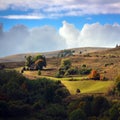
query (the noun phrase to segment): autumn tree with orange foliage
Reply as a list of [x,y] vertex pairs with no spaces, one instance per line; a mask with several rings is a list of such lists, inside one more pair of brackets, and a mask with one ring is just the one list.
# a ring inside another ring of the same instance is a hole
[[96,80],[100,80],[100,74],[96,71],[98,70],[92,70],[89,76],[90,79]]

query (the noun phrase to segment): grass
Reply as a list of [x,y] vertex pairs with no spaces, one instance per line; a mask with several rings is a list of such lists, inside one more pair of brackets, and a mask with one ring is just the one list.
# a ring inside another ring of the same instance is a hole
[[76,89],[80,89],[81,93],[106,93],[108,89],[109,88],[113,85],[113,81],[98,81],[88,80],[84,80],[82,81],[62,81],[62,82],[67,88],[70,92],[72,94],[76,94]]
[[[26,71],[25,70],[24,75],[28,77],[28,76],[32,78],[39,78],[37,77],[42,78],[47,78],[53,80],[61,80],[61,81],[66,87],[70,92],[72,94],[76,94],[76,89],[80,89],[81,93],[106,93],[107,91],[114,83],[113,81],[102,81],[86,80],[82,80],[86,77],[74,77],[70,78],[72,77],[66,78],[58,78],[46,76],[40,76],[42,75],[38,76],[37,73],[37,71]],[[73,81],[70,80],[72,79]]]

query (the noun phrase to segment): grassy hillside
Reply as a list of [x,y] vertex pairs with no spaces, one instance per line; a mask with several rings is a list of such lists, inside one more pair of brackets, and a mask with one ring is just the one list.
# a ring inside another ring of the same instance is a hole
[[107,92],[109,88],[111,88],[114,82],[112,81],[100,81],[88,80],[84,80],[85,77],[72,77],[72,81],[71,82],[71,78],[57,78],[46,76],[38,76],[37,74],[37,70],[36,72],[30,71],[26,71],[25,73],[24,71],[24,75],[29,78],[32,79],[40,78],[44,78],[51,79],[57,81],[55,80],[60,80],[66,87],[70,92],[72,94],[76,94],[76,89],[80,89],[81,93],[105,93]]
[[[30,71],[24,72],[24,75],[32,79],[38,77],[44,77],[49,78],[55,80],[61,80],[64,85],[69,89],[70,93],[74,94],[76,93],[76,89],[80,89],[81,93],[104,93],[112,86],[114,78],[117,76],[118,76],[120,69],[120,48],[109,49],[105,50],[102,49],[97,51],[93,51],[96,49],[90,48],[85,49],[87,48],[83,48],[80,50],[86,51],[86,52],[83,52],[83,54],[76,54],[73,56],[65,57],[70,59],[72,63],[72,66],[75,67],[81,68],[81,67],[83,64],[87,66],[89,68],[97,70],[101,75],[106,77],[107,79],[108,77],[108,81],[100,81],[84,80],[84,75],[82,78],[80,75],[74,76],[72,76],[75,81],[70,81],[71,78],[55,78],[55,75],[59,68],[61,63],[61,61],[63,58],[52,57],[47,58],[47,67],[42,70],[41,72],[41,76],[39,76],[37,75],[37,71]],[[6,68],[12,68],[21,67],[16,69],[16,70],[20,71],[22,66],[24,66],[24,62],[15,62],[13,63],[9,62],[11,63],[6,63],[4,64],[8,67]],[[75,53],[79,53],[80,49],[79,50],[77,47]],[[56,55],[56,53],[51,53],[51,57],[52,55],[52,54]],[[88,53],[87,50],[89,51]],[[91,51],[93,52],[90,52]],[[12,58],[13,60],[13,57]]]
[[72,94],[76,94],[76,89],[80,89],[81,93],[106,93],[111,86],[113,85],[113,81],[98,81],[88,80],[85,80],[81,81],[62,81],[62,82],[67,88],[70,92]]
[[[89,68],[93,69],[97,69],[100,73],[101,74],[106,77],[110,80],[114,79],[119,73],[120,75],[120,49],[116,48],[118,49],[101,50],[103,51],[89,53],[88,55],[88,53],[86,54],[76,55],[68,57],[66,58],[69,58],[71,60],[72,64],[73,67],[77,67],[79,68],[84,64]],[[64,58],[47,58],[47,67],[42,71],[42,75],[45,76],[52,76],[54,77],[60,66],[61,60]],[[10,63],[5,63],[6,67],[9,68],[20,67],[24,66],[24,62],[12,62],[14,63],[8,62]]]
[[[39,54],[43,54],[44,55],[48,58],[57,57],[61,50],[59,50],[57,51],[45,52],[41,53],[39,52],[35,53],[31,53],[19,54],[8,56],[1,58],[0,59],[0,63],[7,62],[18,62],[25,61],[25,56],[31,55],[32,56]],[[86,47],[82,48],[77,48],[67,49],[70,50],[74,51],[75,56],[76,55],[79,55],[81,51],[82,55],[83,54],[91,53],[94,52],[106,50],[107,48],[92,47]]]

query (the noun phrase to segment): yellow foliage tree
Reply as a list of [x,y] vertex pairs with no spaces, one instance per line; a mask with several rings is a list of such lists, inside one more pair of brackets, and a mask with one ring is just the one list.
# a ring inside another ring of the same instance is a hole
[[89,76],[90,79],[96,80],[100,80],[100,74],[96,71],[98,70],[92,70]]

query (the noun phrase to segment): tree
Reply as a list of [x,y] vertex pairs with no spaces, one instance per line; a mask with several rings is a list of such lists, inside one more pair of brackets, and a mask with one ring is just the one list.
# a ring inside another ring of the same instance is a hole
[[115,83],[116,91],[118,94],[119,96],[120,94],[120,75],[115,79]]
[[34,58],[34,62],[38,61],[36,60],[40,60],[44,63],[42,63],[45,68],[46,66],[47,65],[45,56],[40,54],[40,55],[35,56]]
[[31,56],[25,56],[26,60],[25,64],[28,68],[29,67],[33,64],[33,57]]
[[119,113],[120,109],[120,104],[114,104],[109,110],[110,120],[119,120],[120,112]]
[[41,75],[41,71],[39,69],[38,71],[38,75]]
[[79,94],[80,93],[80,89],[76,89],[76,94]]
[[100,75],[96,70],[92,70],[89,76],[90,79],[96,80],[100,80]]
[[42,70],[44,66],[45,68],[46,66],[47,65],[45,56],[41,55],[38,55],[34,57],[31,56],[25,57],[26,59],[25,65],[29,68],[31,69]]
[[41,59],[37,59],[39,60],[35,61],[35,68],[38,70],[42,70],[44,66],[44,61]]
[[79,108],[70,113],[69,118],[71,120],[86,120],[86,116],[84,112],[85,111],[83,111]]
[[66,70],[68,70],[71,66],[71,61],[68,59],[63,59],[61,62],[61,67],[65,69]]
[[109,109],[109,103],[107,99],[105,97],[101,96],[97,96],[93,99],[92,106],[92,111],[93,115],[98,116],[103,113],[107,110]]

